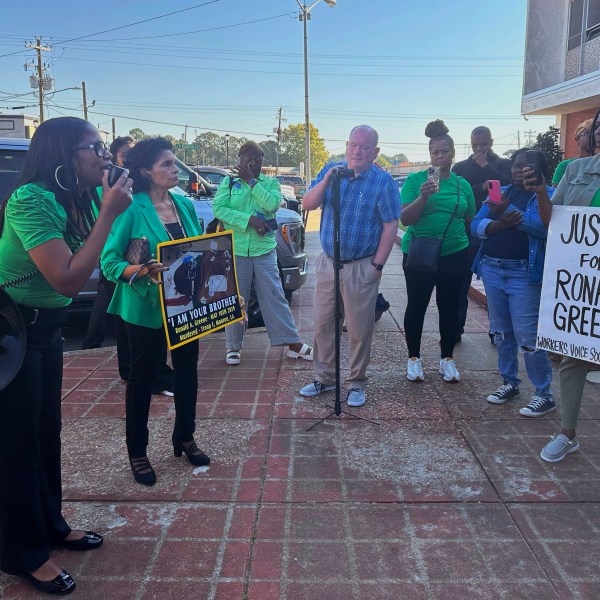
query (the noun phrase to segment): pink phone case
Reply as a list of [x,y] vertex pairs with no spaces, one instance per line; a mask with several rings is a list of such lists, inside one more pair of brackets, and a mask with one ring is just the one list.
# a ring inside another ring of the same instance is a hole
[[488,180],[488,196],[490,201],[494,203],[498,203],[498,204],[502,202],[502,195],[500,187],[500,182],[497,180]]

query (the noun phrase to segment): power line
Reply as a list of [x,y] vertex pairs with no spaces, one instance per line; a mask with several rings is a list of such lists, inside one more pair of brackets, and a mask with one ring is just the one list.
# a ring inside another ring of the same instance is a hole
[[[110,32],[126,28],[156,20],[177,14],[219,2],[221,0],[208,0],[208,1],[194,6],[182,9],[154,17],[142,20],[132,23],[124,25],[94,33],[69,39],[61,42],[63,44]],[[10,53],[11,54],[0,55],[0,59],[5,57],[23,53],[28,51],[27,49],[22,51]]]
[[[66,57],[61,60],[126,65],[159,68],[194,70],[230,72],[252,73],[274,75],[302,75],[302,72],[293,72],[266,70],[232,69],[227,69],[214,67],[203,67],[188,65],[181,65],[148,63],[144,63],[128,61],[115,61],[96,59],[90,59],[70,58]],[[455,79],[472,78],[516,78],[522,76],[519,74],[500,74],[496,73],[484,74],[467,74],[457,75],[453,73],[444,73],[442,74],[435,74],[435,78],[451,78]],[[354,72],[353,76],[367,77],[371,78],[375,77],[379,78],[383,77],[388,78],[394,77],[415,78],[431,78],[431,74],[382,73],[378,74],[372,73],[358,73]],[[333,73],[313,72],[311,76],[325,76],[330,77],[335,76],[348,77],[349,73]]]

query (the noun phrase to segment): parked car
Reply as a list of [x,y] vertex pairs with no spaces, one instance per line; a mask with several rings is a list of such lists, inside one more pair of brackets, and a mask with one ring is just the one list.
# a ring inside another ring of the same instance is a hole
[[214,185],[218,186],[225,177],[231,175],[231,171],[223,168],[210,166],[194,166],[193,169],[198,173],[205,179]]
[[[279,227],[276,234],[278,265],[286,297],[290,301],[294,290],[302,286],[307,279],[308,265],[304,248],[304,226],[298,213],[286,208],[280,208],[277,212],[276,217]],[[212,198],[217,187],[210,183],[188,166],[177,159],[177,165],[180,171],[179,178],[179,187],[174,192],[189,197],[193,204],[200,223],[205,228],[214,218],[212,210]],[[16,186],[23,168],[30,140],[0,138],[0,203],[7,199]],[[94,269],[92,275],[81,291],[74,299],[69,308],[70,312],[89,311],[96,296],[99,269]],[[250,301],[248,311],[254,325],[261,322],[260,309],[256,301]]]
[[397,185],[399,190],[401,189],[407,178],[407,176],[394,175],[392,176]]
[[288,185],[293,187],[296,198],[301,199],[305,191],[306,187],[305,182],[302,177],[295,175],[278,175],[277,178],[280,182],[282,184]]

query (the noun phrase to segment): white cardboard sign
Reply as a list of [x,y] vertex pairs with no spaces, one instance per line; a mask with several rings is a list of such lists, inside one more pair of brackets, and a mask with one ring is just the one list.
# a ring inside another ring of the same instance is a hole
[[569,206],[555,206],[552,210],[552,216],[548,234],[536,345],[541,349],[600,364],[600,209],[596,208]]

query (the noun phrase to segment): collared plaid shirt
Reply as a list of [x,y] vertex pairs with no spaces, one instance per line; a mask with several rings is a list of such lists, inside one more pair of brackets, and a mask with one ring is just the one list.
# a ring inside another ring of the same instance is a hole
[[[372,165],[366,172],[352,179],[341,180],[340,191],[340,260],[353,260],[376,254],[384,224],[398,219],[400,214],[400,200],[398,188],[392,177],[376,165]],[[332,191],[331,185],[326,191],[322,207],[320,238],[323,250],[328,256],[333,257],[333,224]],[[330,163],[323,168],[311,185],[311,188],[321,182],[327,172],[334,167],[347,167],[347,162],[341,163]]]

